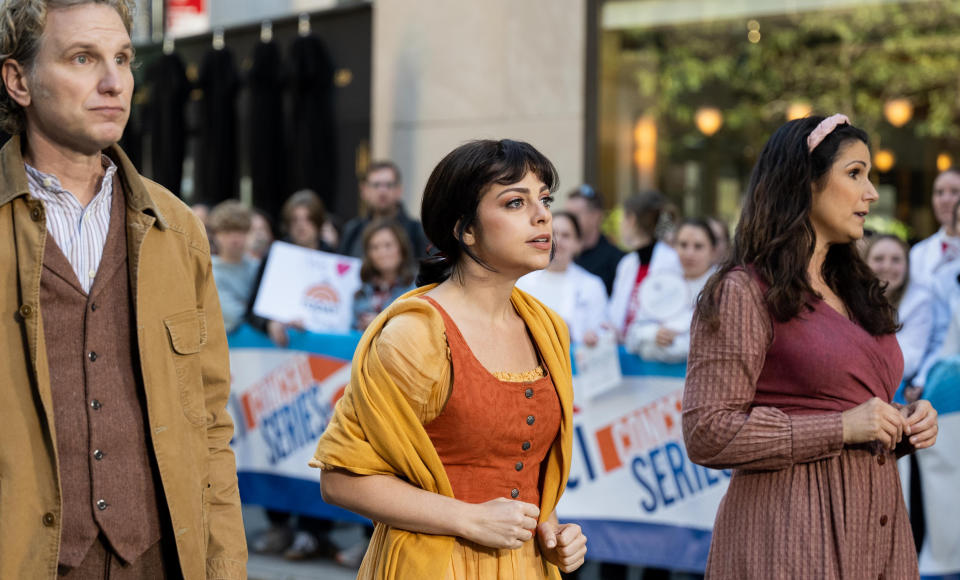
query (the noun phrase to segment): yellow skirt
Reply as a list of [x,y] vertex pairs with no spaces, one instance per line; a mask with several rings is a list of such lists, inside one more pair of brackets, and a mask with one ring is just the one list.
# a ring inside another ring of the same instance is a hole
[[521,548],[514,550],[488,548],[463,539],[458,538],[454,546],[445,580],[539,580],[550,577],[547,568],[539,552],[539,546],[535,538],[525,542]]

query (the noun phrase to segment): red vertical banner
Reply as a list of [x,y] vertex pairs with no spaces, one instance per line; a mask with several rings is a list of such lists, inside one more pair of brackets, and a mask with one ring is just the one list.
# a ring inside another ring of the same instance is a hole
[[207,33],[210,29],[208,6],[206,0],[166,0],[166,35],[172,37],[179,37]]

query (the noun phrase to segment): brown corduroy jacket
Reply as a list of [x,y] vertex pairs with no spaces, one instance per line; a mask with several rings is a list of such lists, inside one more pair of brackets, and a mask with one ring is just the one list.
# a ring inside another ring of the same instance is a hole
[[[230,380],[227,344],[211,268],[209,247],[203,227],[188,207],[159,185],[142,178],[117,146],[105,151],[117,164],[127,206],[127,245],[129,274],[149,430],[182,570],[186,579],[245,579],[247,555],[237,485],[235,457],[229,447],[234,425],[225,409],[229,394]],[[0,152],[0,364],[0,578],[56,578],[62,509],[53,407],[40,301],[40,282],[44,245],[49,243],[43,204],[30,197],[18,137],[13,137]]]

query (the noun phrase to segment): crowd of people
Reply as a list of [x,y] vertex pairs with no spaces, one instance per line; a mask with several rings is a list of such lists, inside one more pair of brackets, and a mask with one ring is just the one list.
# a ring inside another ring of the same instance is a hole
[[[551,259],[546,268],[521,275],[516,284],[559,314],[569,329],[571,342],[591,348],[603,333],[610,333],[629,352],[648,360],[675,363],[686,361],[690,351],[691,328],[698,297],[719,266],[730,258],[731,244],[727,223],[712,217],[683,217],[664,195],[650,190],[625,199],[621,222],[612,226],[620,234],[614,242],[602,231],[609,215],[602,194],[586,183],[566,193],[563,208],[552,211]],[[950,169],[936,178],[932,200],[935,215],[941,227],[936,234],[911,248],[906,241],[892,234],[867,230],[857,246],[864,263],[882,283],[883,296],[897,315],[897,340],[905,362],[896,398],[907,405],[920,399],[927,374],[937,360],[960,352],[960,323],[956,306],[960,299],[960,229],[960,171]],[[298,246],[362,258],[361,287],[353,298],[353,330],[362,331],[397,298],[415,288],[419,262],[437,251],[429,247],[422,226],[403,211],[401,172],[391,161],[372,162],[361,183],[360,195],[368,210],[339,229],[314,191],[295,192],[284,203],[278,230],[282,239]],[[274,234],[269,215],[228,200],[211,209],[195,208],[206,223],[214,249],[213,268],[228,333],[246,322],[265,333],[280,347],[288,345],[289,332],[303,329],[296,321],[273,321],[254,316],[252,309]],[[272,527],[253,541],[252,550],[283,554],[294,559],[325,555],[356,566],[362,553],[356,547],[339,553],[327,540],[330,524],[311,517],[269,512]],[[624,569],[608,565],[607,576],[622,574]],[[904,464],[919,485],[916,466]],[[914,525],[918,548],[924,530]]]

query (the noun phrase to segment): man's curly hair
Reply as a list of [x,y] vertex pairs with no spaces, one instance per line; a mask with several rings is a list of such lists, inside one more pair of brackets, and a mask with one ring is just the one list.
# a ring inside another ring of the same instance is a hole
[[[134,0],[4,0],[0,9],[0,67],[9,59],[13,59],[22,65],[26,71],[30,72],[39,49],[48,11],[63,8],[90,3],[107,5],[117,10],[128,33],[131,33],[135,4]],[[0,128],[10,134],[19,134],[25,130],[25,117],[23,108],[11,98],[4,83],[0,82]]]

